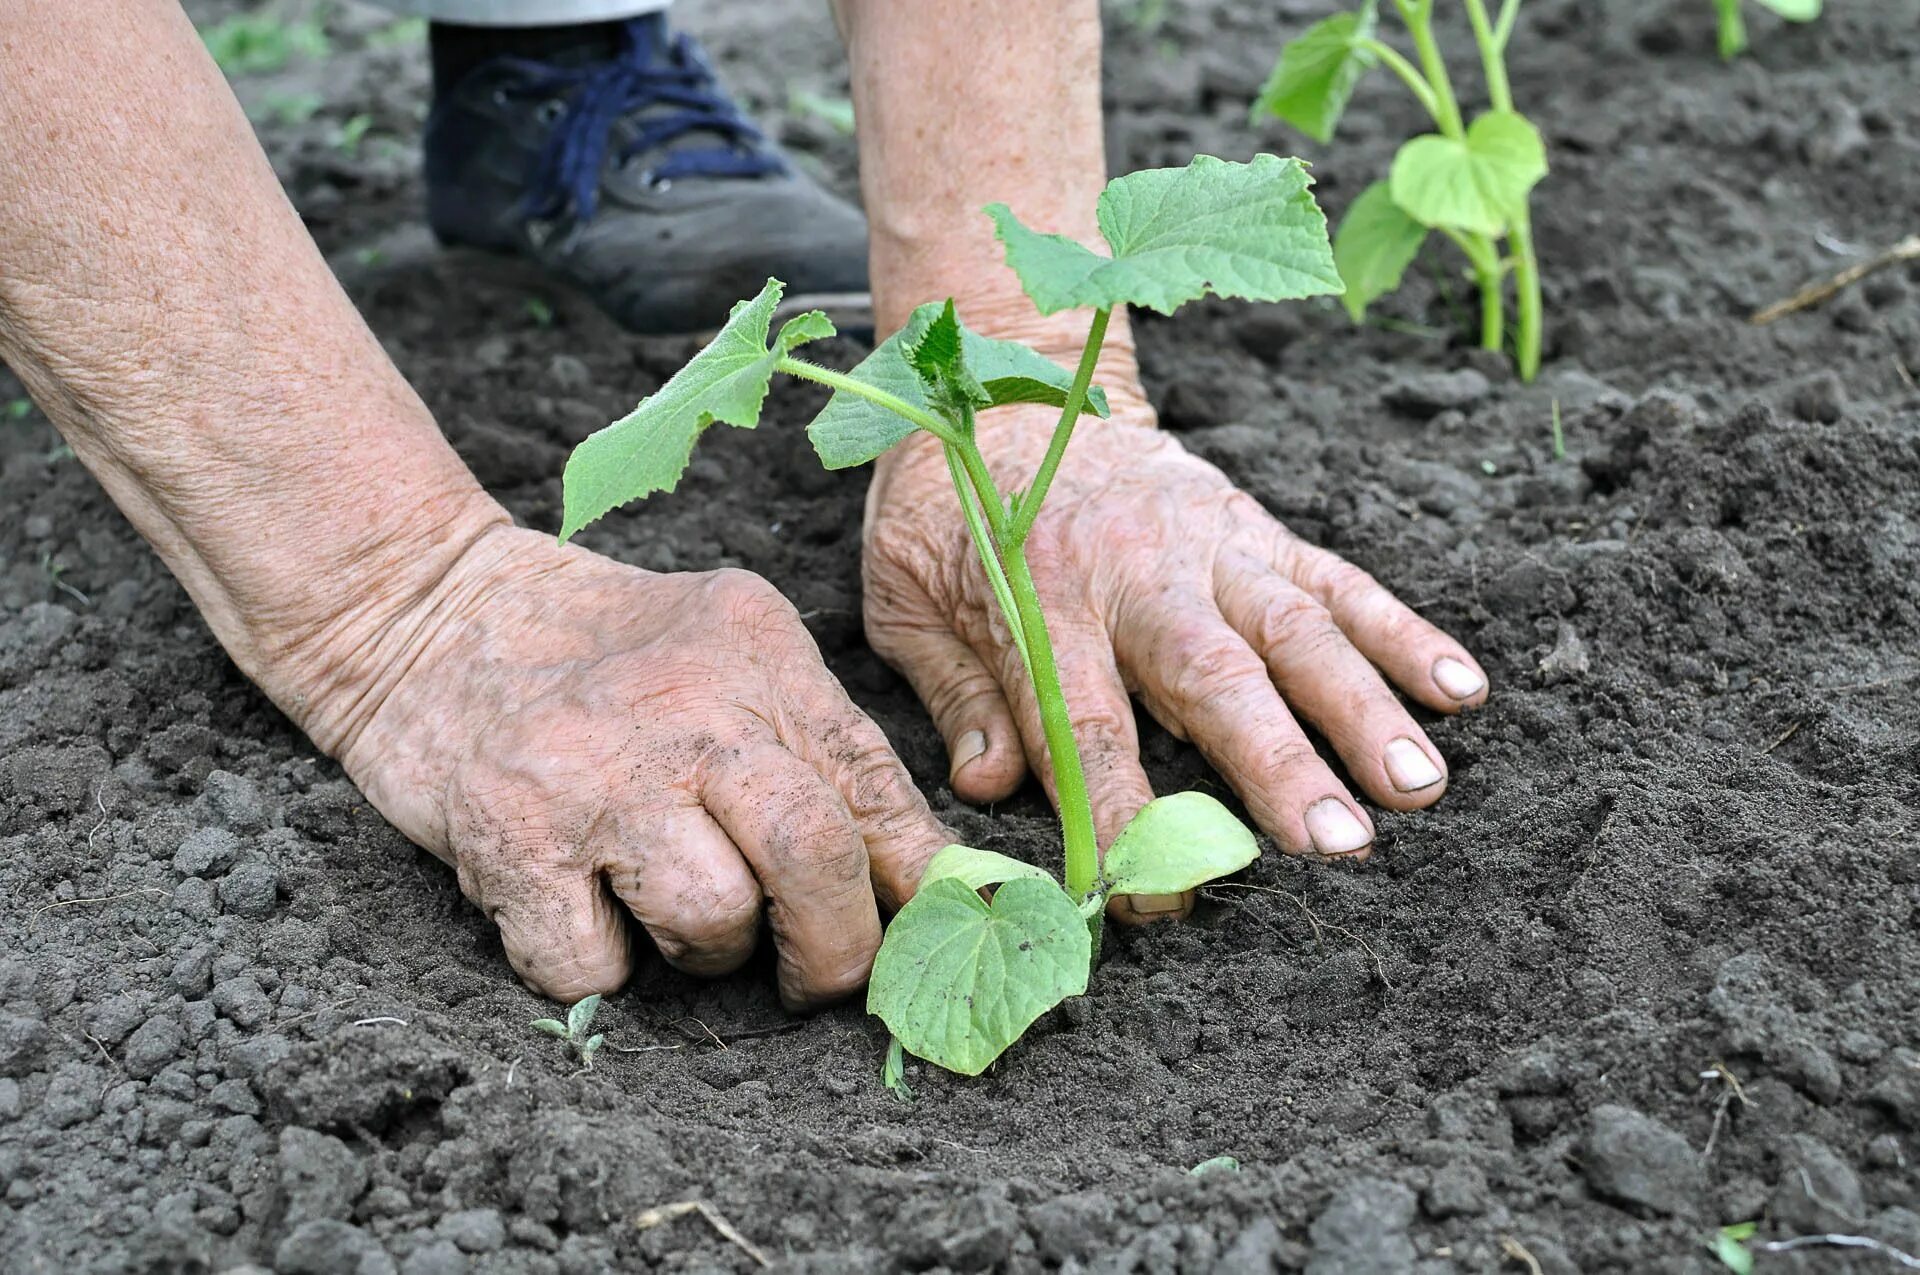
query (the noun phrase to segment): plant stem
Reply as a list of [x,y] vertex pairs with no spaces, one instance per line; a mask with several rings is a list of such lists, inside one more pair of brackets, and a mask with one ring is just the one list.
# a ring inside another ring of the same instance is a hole
[[1464,138],[1464,124],[1452,87],[1450,77],[1433,35],[1430,3],[1400,3],[1399,9],[1414,41],[1427,82],[1431,86],[1435,100],[1432,113],[1443,134],[1456,140]]
[[1077,902],[1096,890],[1098,883],[1098,849],[1083,768],[1044,617],[1022,546],[1010,544],[1004,557],[1008,581],[1027,639],[1028,664],[1053,772],[1064,841],[1064,874],[1067,891]]
[[975,492],[956,448],[947,445],[943,449],[948,464],[950,475],[973,541],[996,599],[1024,663],[1030,664],[1023,623],[1013,599],[991,534],[982,517],[979,498]]
[[1481,297],[1481,347],[1498,353],[1504,346],[1504,306],[1503,287],[1504,269],[1493,241],[1484,235],[1442,228],[1444,232],[1469,259]]
[[[1465,0],[1469,19],[1480,54],[1491,106],[1497,112],[1508,112],[1512,111],[1512,99],[1500,40],[1495,34],[1489,22],[1483,0]],[[1509,14],[1502,13],[1503,22]]]
[[[1531,382],[1539,370],[1542,329],[1542,303],[1540,279],[1532,235],[1528,202],[1524,200],[1510,214],[1509,234],[1513,247],[1517,321],[1514,358],[1522,381]],[[1481,58],[1492,108],[1499,112],[1513,112],[1513,104],[1504,56],[1504,45],[1517,12],[1518,0],[1504,0],[1498,31],[1489,26],[1484,0],[1464,0]]]
[[776,361],[776,370],[855,395],[896,414],[951,446],[958,446],[962,439],[951,425],[929,412],[890,393],[833,370],[787,355]]
[[1438,100],[1432,88],[1416,67],[1396,50],[1378,39],[1369,38],[1358,42],[1361,47],[1371,52],[1399,76],[1438,125],[1440,118]]
[[1071,436],[1075,424],[1084,407],[1110,320],[1110,309],[1097,309],[1094,315],[1081,357],[1048,448],[1025,495],[1019,500],[1008,535],[1008,544],[1016,548],[1023,546],[1036,518]]

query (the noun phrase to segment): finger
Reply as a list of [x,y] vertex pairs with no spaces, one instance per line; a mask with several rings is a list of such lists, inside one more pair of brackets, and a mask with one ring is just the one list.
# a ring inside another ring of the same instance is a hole
[[1412,810],[1432,804],[1446,789],[1444,760],[1367,659],[1354,647],[1328,610],[1298,587],[1251,559],[1223,556],[1216,568],[1216,595],[1223,617],[1264,660],[1267,671],[1292,710],[1314,725],[1339,753],[1351,775],[1372,799],[1391,809]]
[[[1139,759],[1139,742],[1131,699],[1114,660],[1112,639],[1103,624],[1083,610],[1055,605],[1050,611],[1048,627],[1053,655],[1078,750],[1099,847],[1105,850],[1154,794]],[[1058,806],[1058,788],[1042,717],[1019,652],[1011,647],[1002,655],[1002,684],[1015,688],[1014,711],[1029,761]],[[1124,922],[1181,916],[1192,910],[1191,894],[1159,896],[1117,896],[1109,906],[1110,915]]]
[[882,935],[864,839],[838,793],[807,763],[768,737],[731,750],[711,763],[701,785],[701,799],[747,860],[764,894],[777,950],[781,998],[792,1008],[810,1007],[842,998],[864,985]]
[[894,912],[912,897],[929,859],[953,839],[933,815],[880,728],[825,676],[805,694],[792,695],[788,719],[777,731],[788,750],[808,763],[836,791],[865,843],[874,889],[883,908]]
[[[631,955],[625,922],[598,876],[573,866],[552,868],[530,865],[494,866],[478,874],[467,869],[468,856],[459,873],[462,889],[497,925],[510,965],[533,991],[569,1005],[589,995],[611,993],[624,984],[630,972]],[[488,861],[497,864],[503,856],[488,856]]]
[[596,858],[613,893],[646,930],[664,959],[677,969],[698,976],[718,976],[740,968],[756,946],[762,898],[757,880],[730,838],[702,805],[691,804],[647,816],[631,827],[618,820],[597,848]]
[[1402,603],[1364,571],[1333,554],[1288,537],[1277,552],[1274,566],[1327,609],[1350,642],[1406,693],[1428,708],[1448,714],[1485,704],[1490,686],[1485,672],[1463,647]]
[[946,742],[950,765],[950,783],[957,798],[978,804],[1009,798],[1027,775],[1027,765],[1018,730],[1002,688],[972,648],[927,604],[923,607],[910,605],[891,607],[889,611],[904,611],[911,619],[868,623],[869,642],[878,654],[910,681]]
[[1167,597],[1122,629],[1121,656],[1150,711],[1171,729],[1190,738],[1239,795],[1254,818],[1288,853],[1365,859],[1373,841],[1372,823],[1317,753],[1276,692],[1263,661],[1218,612],[1209,597]]

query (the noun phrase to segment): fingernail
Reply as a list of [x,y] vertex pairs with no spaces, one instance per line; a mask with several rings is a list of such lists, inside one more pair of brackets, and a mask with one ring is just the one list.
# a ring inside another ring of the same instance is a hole
[[1373,835],[1350,808],[1338,799],[1328,798],[1315,803],[1305,813],[1305,823],[1315,850],[1322,855],[1337,856],[1352,854],[1372,844]]
[[1395,788],[1402,792],[1414,792],[1439,783],[1444,776],[1424,749],[1411,739],[1403,737],[1394,740],[1385,747],[1384,760],[1388,775]]
[[1169,895],[1129,895],[1129,902],[1134,913],[1142,915],[1159,915],[1179,911],[1184,905],[1184,896],[1180,894]]
[[952,758],[951,773],[956,774],[987,751],[988,741],[983,731],[971,730],[960,736],[955,745]]
[[1467,700],[1480,692],[1486,685],[1484,677],[1462,662],[1451,657],[1442,657],[1433,664],[1431,674],[1434,681],[1444,693],[1457,700]]

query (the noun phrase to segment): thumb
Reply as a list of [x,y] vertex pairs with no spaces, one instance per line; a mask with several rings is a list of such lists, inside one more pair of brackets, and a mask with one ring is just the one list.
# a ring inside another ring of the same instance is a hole
[[1016,791],[1028,771],[1019,731],[1001,686],[975,651],[942,621],[868,621],[869,642],[883,658],[906,677],[929,712],[947,745],[952,791],[962,800],[977,804],[1003,800]]

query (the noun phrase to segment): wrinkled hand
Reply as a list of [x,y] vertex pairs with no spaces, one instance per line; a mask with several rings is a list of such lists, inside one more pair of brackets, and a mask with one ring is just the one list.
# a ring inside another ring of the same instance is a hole
[[511,964],[534,989],[566,1002],[619,987],[631,968],[625,911],[637,918],[670,964],[709,976],[738,968],[754,947],[762,910],[772,921],[782,997],[795,1008],[834,999],[863,985],[881,938],[880,910],[902,904],[944,836],[877,727],[846,698],[792,607],[765,581],[741,571],[662,575],[626,567],[535,533],[500,526],[486,535],[393,639],[364,698],[378,707],[346,726],[336,754],[375,807],[413,840],[457,866],[460,888],[498,924]]
[[[1152,794],[1140,764],[1130,690],[1169,731],[1193,742],[1234,787],[1259,825],[1289,853],[1364,858],[1375,836],[1370,818],[1314,750],[1295,714],[1328,738],[1363,793],[1384,807],[1411,811],[1436,801],[1446,786],[1445,763],[1380,675],[1431,709],[1449,713],[1484,701],[1487,678],[1461,646],[1413,613],[1357,567],[1297,539],[1217,470],[1159,431],[1138,395],[1121,392],[1111,422],[1082,418],[1027,546],[1083,754],[1099,840],[1104,847]],[[938,445],[918,437],[887,460],[870,497],[866,539],[866,624],[873,647],[910,679],[947,741],[955,793],[976,803],[1006,798],[1032,766],[1052,790],[1037,705],[967,534]],[[1015,408],[982,420],[980,443],[1003,491],[1026,483],[1043,453],[1057,412]],[[1189,904],[1182,898],[1134,898],[1135,916],[1177,912]]]

